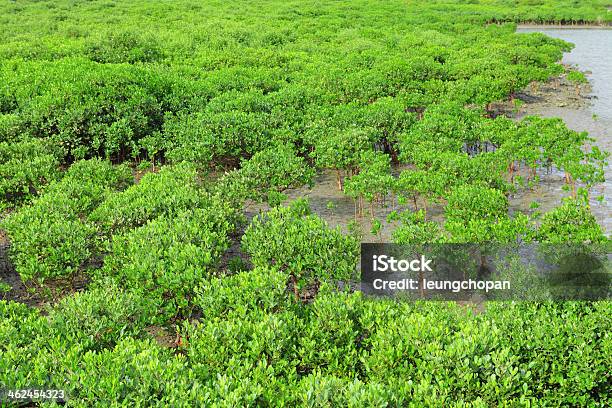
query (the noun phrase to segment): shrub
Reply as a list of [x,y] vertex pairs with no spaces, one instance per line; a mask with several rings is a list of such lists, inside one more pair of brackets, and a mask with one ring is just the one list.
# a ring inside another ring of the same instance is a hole
[[355,277],[359,246],[354,238],[342,234],[339,229],[330,229],[325,221],[310,213],[307,201],[297,200],[287,207],[279,207],[255,218],[247,229],[242,239],[243,249],[249,254],[254,265],[264,267],[273,266],[289,273],[300,286],[319,280],[347,280]]
[[586,83],[588,83],[588,80],[585,74],[579,71],[571,70],[567,75],[567,79],[572,82],[579,84]]
[[[131,295],[120,294],[116,288],[105,288],[65,300],[47,317],[41,316],[36,310],[17,303],[0,301],[0,378],[0,387],[7,389],[21,389],[30,387],[34,384],[41,388],[64,390],[70,405],[89,405],[111,400],[120,405],[175,406],[192,406],[198,403],[210,403],[209,392],[194,380],[182,357],[176,357],[150,340],[140,340],[127,336],[136,334],[137,328],[122,330],[121,326],[127,323],[124,319],[129,317],[141,304]],[[109,300],[104,300],[104,295],[111,295]],[[103,306],[97,306],[95,302],[101,302]]]
[[61,213],[50,213],[44,208],[35,206],[25,208],[9,218],[3,224],[12,242],[10,249],[11,258],[16,270],[24,281],[37,278],[40,282],[45,279],[68,275],[76,272],[80,267],[92,254],[95,229],[77,219],[70,219]]
[[357,168],[359,161],[361,152],[368,150],[372,147],[374,139],[374,130],[369,128],[364,129],[351,127],[344,129],[325,129],[323,135],[316,133],[311,141],[314,146],[313,156],[317,165],[322,168],[329,168],[334,169],[339,172],[344,171],[349,172]]
[[49,321],[46,317],[41,315],[40,311],[18,303],[0,301],[0,355],[0,387],[7,389],[21,389],[31,387],[34,383],[38,387],[52,389],[66,389],[64,373],[68,367],[74,368],[77,364],[71,365],[79,355],[79,346],[65,343],[61,338],[56,337],[49,327]]
[[0,142],[0,207],[7,205],[16,204],[36,196],[46,184],[58,177],[59,173],[59,152],[53,150],[47,141],[27,139],[16,143]]
[[165,112],[175,110],[172,88],[176,78],[169,75],[141,67],[122,65],[102,65],[82,59],[68,58],[50,62],[37,61],[5,64],[0,67],[0,82],[5,83],[5,88],[15,99],[15,117],[10,120],[0,120],[0,135],[6,134],[5,138],[15,139],[17,133],[37,138],[47,138],[62,149],[66,161],[95,157],[101,157],[121,161],[140,154],[139,140],[161,130]]
[[104,267],[100,273],[114,275],[125,288],[141,291],[142,295],[150,299],[160,308],[160,319],[177,315],[188,315],[194,290],[204,279],[212,275],[221,255],[229,246],[228,234],[235,229],[236,211],[223,203],[219,202],[204,209],[187,210],[173,217],[162,216],[137,229],[113,237],[110,254],[106,256]]
[[596,219],[585,204],[578,200],[574,200],[570,199],[565,201],[562,205],[545,214],[537,232],[537,239],[544,242],[558,243],[575,242],[573,243],[600,242],[606,242],[606,238]]
[[285,311],[271,314],[263,312],[255,313],[246,318],[236,318],[228,320],[215,319],[186,328],[188,343],[186,350],[188,361],[197,379],[217,391],[219,400],[225,400],[230,405],[277,404],[287,398],[286,391],[296,375],[294,363],[295,347],[295,339],[299,334],[301,326],[300,321],[293,313]]
[[[138,340],[126,338],[117,343],[116,348],[96,352],[90,351],[64,363],[63,386],[72,401],[77,401],[83,405],[94,405],[102,401],[112,401],[119,406],[192,406],[211,402],[207,397],[208,392],[198,382],[194,381],[184,359],[180,356],[172,356],[169,350],[163,349],[151,340]],[[58,377],[63,373],[57,373]]]
[[[484,320],[492,320],[496,326],[496,330],[507,352],[507,360],[514,359],[515,377],[526,377],[527,381],[520,387],[515,385],[514,390],[517,399],[521,396],[531,397],[544,405],[563,406],[607,406],[612,399],[610,391],[607,355],[612,344],[612,340],[608,334],[610,323],[608,317],[611,311],[611,302],[598,302],[526,303],[492,303],[488,308],[486,315],[479,319],[479,325]],[[506,379],[498,375],[498,382],[508,388],[511,383],[512,377]]]
[[105,279],[86,291],[74,294],[63,299],[60,303],[49,310],[48,318],[50,330],[67,344],[79,344],[83,351],[92,350],[100,350],[113,347],[124,338],[137,336],[141,334],[145,325],[153,313],[150,307],[140,295],[132,291],[125,291],[119,288],[116,283],[109,279]]
[[20,120],[18,115],[14,113],[4,114],[0,113],[0,142],[13,142],[19,139],[20,135]]
[[515,242],[520,239],[532,237],[532,230],[528,217],[518,212],[513,219],[508,216],[508,200],[502,191],[477,185],[463,185],[454,188],[448,198],[448,202],[445,208],[446,220],[444,225],[445,230],[451,234],[451,241],[456,242]]
[[29,344],[33,338],[40,334],[46,334],[45,327],[45,318],[41,316],[38,310],[29,307],[25,304],[0,300],[0,350],[4,354],[9,350]]
[[[225,311],[220,302],[210,307],[202,322],[182,324],[183,343],[175,357],[153,342],[126,336],[138,336],[139,325],[122,332],[122,323],[143,304],[114,286],[95,288],[90,296],[82,295],[64,301],[46,317],[24,305],[0,301],[0,386],[18,387],[34,384],[67,390],[72,405],[87,404],[98,398],[112,398],[120,404],[178,405],[179,394],[185,406],[210,405],[214,402],[230,405],[321,405],[372,406],[437,405],[481,407],[523,403],[550,406],[608,406],[611,400],[608,371],[610,302],[567,302],[561,303],[489,302],[484,312],[477,314],[449,302],[408,303],[324,291],[312,305],[286,308],[274,301],[264,305],[259,294],[253,303],[243,295],[252,289],[263,291],[268,284],[250,285],[247,279],[255,276],[248,273],[231,283],[242,282],[233,300],[229,296],[229,284],[222,290],[221,280],[215,280],[200,296],[224,292],[229,306]],[[265,279],[267,271],[260,269],[257,279]]]
[[245,318],[252,314],[257,314],[258,312],[271,313],[289,308],[293,304],[287,290],[288,274],[274,269],[260,267],[250,271],[241,272],[234,275],[210,279],[205,281],[195,292],[194,304],[200,308],[204,320],[236,318]]
[[[72,203],[71,207],[75,213],[85,217],[90,213],[114,191],[123,190],[133,182],[133,178],[130,169],[125,165],[113,166],[110,162],[98,159],[82,160],[75,163],[67,170],[62,180],[49,186],[47,193],[36,202],[51,208],[55,208],[54,203],[57,197],[63,196]],[[56,208],[63,208],[61,204]]]
[[455,188],[448,197],[448,203],[445,210],[445,213],[448,219],[454,219],[465,222],[472,220],[481,219],[493,221],[506,217],[508,212],[508,204],[507,199],[501,191],[494,189],[486,188],[476,185],[463,185]]
[[[453,305],[442,306],[438,303],[412,305],[385,301],[374,308],[378,322],[372,328],[367,342],[369,351],[364,358],[364,367],[370,382],[382,383],[392,390],[399,401],[409,401],[421,405],[430,405],[437,401],[462,404],[471,401],[482,407],[524,401],[537,402],[546,405],[596,405],[609,399],[609,394],[601,388],[607,379],[601,375],[603,368],[602,352],[608,347],[609,339],[597,333],[606,325],[598,316],[609,307],[609,301],[591,306],[587,303],[549,304],[488,302],[486,312],[476,316]],[[578,347],[581,353],[573,353]],[[582,311],[579,305],[586,306]]]
[[269,146],[274,139],[272,124],[268,115],[260,112],[246,112],[234,110],[219,113],[199,112],[190,115],[180,114],[169,119],[164,125],[164,136],[174,143],[167,153],[168,158],[174,161],[191,161],[203,166],[213,166],[229,162],[237,162],[242,158],[248,157]]
[[299,187],[305,184],[311,184],[314,176],[314,171],[305,161],[302,157],[297,156],[293,147],[289,145],[281,145],[266,149],[255,154],[248,160],[243,160],[240,168],[229,173],[220,181],[216,188],[218,192],[224,196],[234,198],[240,202],[249,199],[260,202],[266,200],[272,205],[280,204],[275,198],[286,189]]
[[68,275],[77,271],[86,260],[90,258],[96,247],[95,241],[96,229],[82,219],[98,205],[109,192],[124,187],[131,179],[131,173],[126,166],[113,166],[109,163],[98,160],[76,162],[66,173],[62,180],[51,184],[44,193],[30,205],[23,207],[2,221],[2,225],[11,241],[10,254],[16,270],[24,280],[37,279],[41,281],[47,278]]
[[321,374],[320,370],[315,372],[301,379],[294,392],[297,401],[296,405],[312,407],[328,407],[339,406],[355,408],[358,407],[382,407],[393,406],[394,398],[393,391],[383,384],[375,382],[364,382],[358,379],[347,378]]
[[105,36],[89,42],[84,53],[93,61],[104,63],[119,63],[154,62],[159,60],[164,56],[154,36],[149,36],[145,37],[135,32],[129,31],[117,31],[109,33]]
[[299,361],[297,369],[301,372],[319,372],[326,375],[344,376],[348,378],[354,378],[359,375],[361,344],[363,329],[360,324],[359,316],[361,316],[363,300],[360,293],[348,294],[326,290],[324,293],[320,293],[312,304],[308,306],[304,327],[300,334],[297,343]]
[[171,216],[188,209],[204,205],[205,201],[203,193],[200,189],[197,173],[194,167],[185,164],[181,165],[163,167],[159,173],[148,173],[144,175],[138,184],[132,186],[126,190],[112,194],[97,208],[89,215],[89,220],[100,226],[104,231],[112,233],[128,230],[143,225],[148,221],[163,215]]

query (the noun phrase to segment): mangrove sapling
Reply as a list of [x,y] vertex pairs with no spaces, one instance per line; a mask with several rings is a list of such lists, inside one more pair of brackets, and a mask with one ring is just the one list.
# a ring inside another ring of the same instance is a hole
[[350,176],[355,174],[359,167],[360,156],[361,152],[368,150],[372,144],[372,131],[367,129],[363,130],[361,129],[350,128],[346,129],[335,129],[314,142],[314,150],[313,154],[318,167],[333,169],[336,173],[336,179],[338,190],[343,191],[343,180],[345,175]]
[[423,203],[424,217],[427,218],[428,203],[432,200],[436,200],[444,196],[448,180],[448,176],[439,171],[433,170],[424,171],[420,170],[413,171],[407,170],[401,172],[399,177],[396,181],[395,186],[395,191],[400,195],[405,196],[411,196],[413,201],[415,211],[419,211],[418,204],[419,197]]
[[[362,203],[364,199],[368,201],[370,205],[370,217],[374,219],[374,207],[376,202],[382,202],[382,198],[387,196],[393,185],[395,180],[391,174],[390,157],[383,153],[371,151],[366,151],[361,154],[359,162],[359,172],[346,180],[345,187],[345,193],[360,203],[359,210],[363,208]],[[362,210],[358,215],[362,216]]]
[[596,220],[590,211],[586,202],[580,199],[571,199],[569,198],[564,200],[562,205],[548,212],[543,215],[541,224],[537,231],[537,240],[542,242],[563,243],[571,242],[574,243],[595,243],[606,242],[607,240]]
[[247,199],[256,202],[262,202],[266,201],[272,206],[278,205],[286,198],[282,194],[285,190],[312,184],[315,173],[314,169],[308,165],[305,159],[297,154],[294,147],[289,144],[285,144],[262,150],[247,160],[242,160],[240,168],[234,170],[223,176],[215,187],[216,193],[221,196],[230,198],[238,203],[242,203]]
[[108,196],[124,188],[132,182],[131,170],[126,165],[114,166],[109,162],[96,159],[79,161],[68,169],[61,180],[55,181],[45,188],[44,194],[34,199],[31,205],[22,207],[2,220],[2,226],[11,241],[10,256],[16,270],[24,281],[34,279],[41,282],[48,278],[66,277],[78,272],[83,264],[98,251],[97,228],[87,220],[88,215]]
[[254,218],[242,237],[242,248],[250,255],[253,266],[272,266],[289,274],[297,298],[299,298],[302,290],[318,281],[347,281],[354,277],[359,247],[357,242],[353,237],[343,235],[338,228],[330,229],[325,221],[312,214],[307,200],[301,199],[293,202],[287,207],[280,206]]
[[41,193],[46,185],[60,177],[59,165],[60,165],[61,150],[50,141],[45,139],[26,139],[15,142],[0,142],[0,210],[24,203]]

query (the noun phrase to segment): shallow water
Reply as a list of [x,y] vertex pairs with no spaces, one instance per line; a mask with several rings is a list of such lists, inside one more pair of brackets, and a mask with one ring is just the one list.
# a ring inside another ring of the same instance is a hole
[[573,43],[575,47],[571,52],[565,53],[563,59],[564,63],[577,66],[582,71],[591,71],[587,76],[593,87],[593,94],[596,98],[590,110],[602,119],[612,120],[612,29],[600,28],[550,28],[520,27],[516,31],[520,33],[538,32]]
[[[382,222],[380,231],[376,234],[371,234],[372,222],[369,204],[365,203],[364,214],[360,217],[355,217],[355,201],[337,188],[336,175],[334,171],[326,170],[317,175],[312,188],[304,187],[285,191],[289,202],[302,197],[307,198],[313,212],[323,219],[333,228],[339,227],[345,233],[349,232],[348,225],[352,222],[356,222],[358,229],[362,236],[362,242],[392,242],[392,231],[397,227],[397,223],[389,223],[385,220],[392,211],[402,211],[408,209],[414,209],[412,204],[399,206],[388,197],[384,205],[376,205],[373,210],[374,218]],[[247,207],[247,217],[252,217],[258,213],[267,211],[271,208],[265,205],[252,205]],[[428,215],[432,220],[442,221],[443,213],[442,208],[438,206],[433,206],[428,211]],[[424,203],[418,202],[420,209]]]
[[[586,28],[582,29],[570,28],[547,28],[521,27],[516,32],[540,32],[575,44],[574,50],[564,54],[563,62],[575,66],[582,71],[586,71],[589,80],[592,86],[592,103],[586,109],[574,109],[570,108],[540,105],[536,107],[527,107],[527,114],[535,114],[547,117],[561,117],[569,127],[577,131],[586,131],[595,139],[598,146],[608,152],[612,152],[612,29]],[[606,182],[594,187],[593,197],[604,196],[605,202],[601,203],[594,200],[591,203],[592,211],[607,234],[612,233],[612,165],[608,164],[605,172]],[[563,182],[558,175],[550,177],[539,187],[537,192],[523,195],[520,199],[512,203],[514,207],[519,207],[521,203],[531,199],[536,199],[541,205],[542,210],[550,209],[558,204],[561,197],[568,196],[566,192],[562,191]]]
[[[569,128],[579,131],[586,131],[595,139],[598,146],[607,151],[612,152],[612,139],[611,135],[612,125],[612,120],[593,119],[590,111],[586,109],[575,109],[559,107],[540,107],[529,110],[528,114],[535,114],[545,117],[561,117]],[[562,197],[570,196],[569,192],[563,191],[564,181],[562,172],[557,171],[550,174],[540,173],[542,181],[533,191],[523,192],[510,200],[511,208],[515,210],[525,210],[531,201],[537,201],[540,205],[540,211],[548,211],[559,205]],[[612,167],[609,163],[605,170],[606,181],[593,187],[591,194],[591,210],[606,234],[612,233]],[[600,202],[595,199],[599,196],[604,196],[604,202]]]

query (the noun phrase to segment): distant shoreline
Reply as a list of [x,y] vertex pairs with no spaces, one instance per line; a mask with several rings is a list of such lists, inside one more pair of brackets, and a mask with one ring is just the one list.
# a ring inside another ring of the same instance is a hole
[[517,29],[525,28],[546,29],[566,29],[570,30],[589,29],[612,29],[612,23],[606,23],[598,24],[594,23],[582,24],[577,24],[573,25],[569,24],[541,24],[521,23],[517,25]]

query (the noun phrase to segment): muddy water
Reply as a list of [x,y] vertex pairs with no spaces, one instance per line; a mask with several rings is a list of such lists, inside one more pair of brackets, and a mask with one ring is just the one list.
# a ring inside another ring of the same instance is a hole
[[[607,151],[612,152],[612,29],[602,29],[592,28],[586,29],[544,28],[522,27],[517,32],[540,32],[575,44],[575,48],[570,52],[565,54],[562,62],[576,67],[587,74],[591,87],[591,94],[586,96],[590,102],[581,107],[570,107],[574,104],[555,96],[554,101],[536,100],[526,104],[521,115],[534,114],[546,117],[561,117],[569,127],[577,131],[586,131],[596,140],[595,144]],[[544,181],[536,191],[524,194],[515,198],[510,204],[516,209],[523,207],[530,199],[540,203],[542,210],[547,210],[557,205],[561,198],[569,194],[562,190],[563,185],[562,174],[555,173],[544,178]],[[595,187],[592,196],[604,196],[605,202],[601,203],[593,199],[591,203],[592,211],[608,235],[612,232],[612,165],[609,164],[605,170],[606,182]]]
[[[322,218],[333,228],[339,227],[345,233],[349,232],[348,227],[350,223],[355,222],[362,237],[362,242],[392,242],[392,231],[397,227],[397,223],[386,223],[386,217],[395,210],[401,211],[409,208],[414,210],[413,203],[401,206],[396,201],[392,202],[389,196],[384,204],[378,204],[373,208],[374,218],[381,221],[383,228],[376,234],[372,234],[372,221],[369,204],[364,202],[364,214],[360,217],[355,217],[355,201],[338,189],[335,171],[324,171],[316,176],[313,188],[302,188],[285,191],[289,202],[301,197],[307,198],[310,204],[311,210]],[[441,206],[434,206],[434,208],[428,208],[428,218],[438,221],[443,221],[443,212]],[[266,211],[270,208],[265,205],[249,205],[246,210],[249,218],[261,211]],[[419,210],[424,203],[418,201]],[[400,171],[396,168],[395,172]]]
[[588,78],[592,85],[592,91],[595,98],[593,103],[589,110],[601,118],[612,121],[612,29],[604,28],[586,28],[582,29],[568,28],[547,28],[519,27],[517,32],[521,33],[538,32],[573,43],[576,47],[570,52],[564,54],[563,63],[576,66],[582,71],[589,72]]

